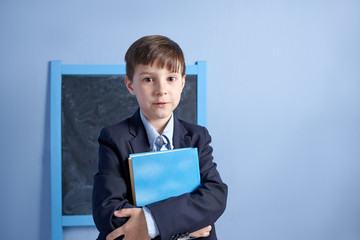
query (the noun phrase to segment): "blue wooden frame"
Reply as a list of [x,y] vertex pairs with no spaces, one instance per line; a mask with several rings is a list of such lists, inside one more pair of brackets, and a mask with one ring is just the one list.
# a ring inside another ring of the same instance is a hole
[[[63,227],[78,226],[95,226],[91,215],[80,215],[62,216],[62,168],[61,163],[62,159],[61,130],[61,99],[62,75],[126,75],[125,65],[65,65],[58,61],[51,61],[50,67],[51,69],[50,82],[50,129],[51,173],[51,233],[52,240],[58,240],[63,239]],[[205,127],[207,123],[206,118],[206,85],[207,71],[206,62],[200,61],[193,65],[186,65],[186,75],[197,75],[197,123]]]

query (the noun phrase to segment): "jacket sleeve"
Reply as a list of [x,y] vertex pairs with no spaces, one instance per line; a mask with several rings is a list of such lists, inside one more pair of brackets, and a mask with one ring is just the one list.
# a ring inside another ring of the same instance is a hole
[[96,226],[100,233],[100,236],[105,236],[112,231],[126,222],[128,218],[117,218],[113,216],[114,211],[124,208],[130,208],[135,207],[129,203],[128,196],[128,187],[126,183],[123,167],[119,159],[121,159],[116,147],[110,131],[104,128],[101,132],[98,140],[99,144],[99,172],[94,176],[93,197],[92,204],[93,202],[93,218]]
[[160,239],[165,240],[172,239],[177,236],[198,230],[209,225],[213,225],[215,221],[219,218],[224,211],[226,206],[227,194],[227,185],[223,183],[219,174],[216,168],[216,163],[213,162],[212,147],[210,146],[211,138],[206,128],[202,128],[202,132],[195,139],[191,146],[199,148],[198,149],[201,179],[201,184],[197,189],[192,192],[147,205],[155,219],[160,233]]

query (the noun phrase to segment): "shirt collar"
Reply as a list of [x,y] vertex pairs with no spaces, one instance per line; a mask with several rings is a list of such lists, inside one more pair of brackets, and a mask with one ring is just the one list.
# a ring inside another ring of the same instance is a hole
[[[140,116],[146,130],[147,135],[150,146],[154,151],[155,147],[155,141],[158,136],[160,136],[160,135],[149,122],[145,117],[140,109]],[[174,124],[174,120],[173,115],[172,115],[162,134],[162,136],[166,136],[165,139],[169,141],[169,145],[170,149],[173,149],[173,138]]]

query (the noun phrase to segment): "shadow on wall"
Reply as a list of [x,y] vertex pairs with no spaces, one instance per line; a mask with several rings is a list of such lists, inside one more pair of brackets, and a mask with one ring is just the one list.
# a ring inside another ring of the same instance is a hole
[[40,205],[40,209],[39,240],[46,240],[51,239],[51,209],[50,184],[51,186],[50,177],[50,62],[48,68],[47,79],[46,96],[45,113],[43,146],[42,157],[42,169],[41,186]]

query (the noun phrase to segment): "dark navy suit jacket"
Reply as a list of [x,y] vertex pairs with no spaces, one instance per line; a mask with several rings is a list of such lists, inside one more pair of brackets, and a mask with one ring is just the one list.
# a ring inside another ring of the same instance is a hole
[[[223,183],[213,161],[211,142],[211,138],[206,128],[179,120],[174,118],[173,148],[198,147],[201,181],[201,185],[193,192],[174,197],[147,205],[151,212],[159,229],[160,235],[157,239],[165,240],[176,239],[184,234],[198,230],[209,225],[213,226],[210,236],[202,239],[217,239],[215,230],[214,223],[225,210],[227,195],[227,185]],[[97,228],[100,232],[99,239],[105,239],[106,235],[126,222],[128,218],[117,218],[113,216],[114,211],[124,208],[133,208],[129,171],[128,160],[129,154],[152,151],[138,110],[133,116],[113,126],[102,129],[99,138],[99,169],[94,178],[93,201],[93,217]]]

